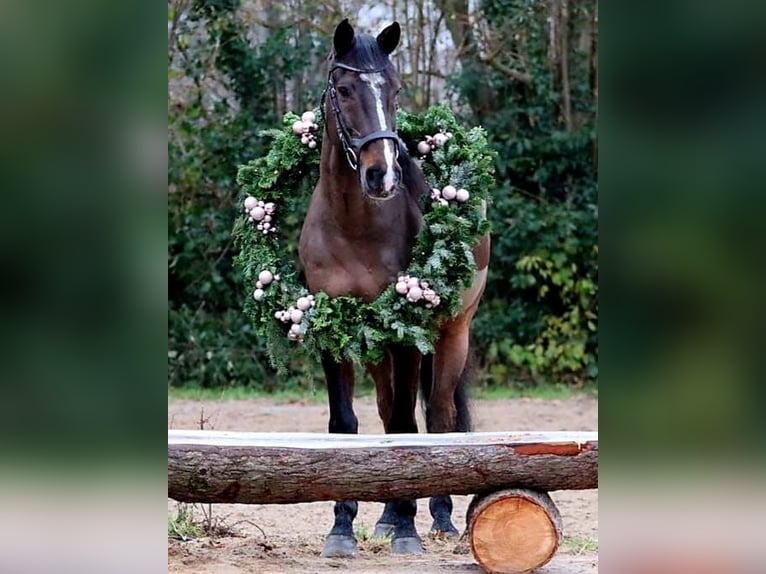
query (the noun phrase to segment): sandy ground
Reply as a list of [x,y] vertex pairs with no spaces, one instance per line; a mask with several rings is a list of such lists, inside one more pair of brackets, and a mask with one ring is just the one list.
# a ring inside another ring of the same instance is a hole
[[[388,545],[364,536],[372,531],[383,504],[361,502],[355,524],[361,556],[348,560],[319,558],[324,539],[332,524],[332,502],[285,505],[212,505],[213,516],[232,528],[237,535],[188,541],[168,540],[168,571],[174,573],[228,574],[245,572],[262,574],[348,572],[376,573],[413,572],[424,574],[443,572],[457,574],[482,572],[470,554],[455,553],[455,543],[428,539],[430,524],[427,500],[419,500],[416,525],[423,538],[426,554],[419,556],[395,556]],[[204,419],[204,428],[222,430],[327,432],[328,408],[323,405],[300,403],[280,404],[265,400],[206,402],[181,400],[170,402],[168,408],[168,428],[185,429],[200,428],[200,419]],[[551,430],[596,431],[598,422],[597,400],[583,397],[564,400],[521,399],[474,402],[474,426],[477,431]],[[537,572],[541,574],[595,574],[598,570],[597,542],[598,538],[597,490],[555,492],[550,494],[562,513],[565,539],[556,556]],[[354,402],[362,433],[382,433],[373,398],[361,398]],[[470,496],[454,496],[453,520],[459,529],[463,528]],[[168,499],[168,511],[175,514],[178,504]],[[201,517],[201,509],[194,510]]]

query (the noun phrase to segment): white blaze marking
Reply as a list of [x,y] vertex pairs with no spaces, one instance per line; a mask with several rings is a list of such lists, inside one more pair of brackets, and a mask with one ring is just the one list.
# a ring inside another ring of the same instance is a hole
[[[368,84],[372,90],[376,105],[376,109],[380,125],[379,130],[389,130],[386,121],[381,94],[380,87],[386,82],[381,73],[374,73],[370,74],[360,74],[362,81]],[[384,176],[384,188],[387,192],[393,189],[395,180],[394,169],[394,143],[389,139],[383,139],[384,150],[384,154],[386,165],[386,172]]]

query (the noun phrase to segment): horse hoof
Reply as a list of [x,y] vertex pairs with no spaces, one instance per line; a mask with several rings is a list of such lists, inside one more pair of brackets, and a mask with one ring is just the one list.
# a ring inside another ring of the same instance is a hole
[[395,527],[393,524],[378,522],[375,526],[373,535],[376,537],[385,538],[391,537],[393,535]]
[[424,551],[421,541],[419,537],[402,537],[392,539],[391,545],[393,554],[422,554]]
[[358,552],[357,543],[354,537],[343,535],[328,535],[325,542],[324,548],[320,557],[329,558],[348,558],[358,556]]

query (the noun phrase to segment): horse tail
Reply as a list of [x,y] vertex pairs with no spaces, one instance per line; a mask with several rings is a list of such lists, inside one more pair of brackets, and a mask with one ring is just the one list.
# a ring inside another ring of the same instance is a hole
[[429,400],[431,395],[433,383],[433,367],[434,357],[433,353],[429,353],[422,356],[420,372],[421,405],[427,410]]
[[[455,432],[468,432],[472,430],[472,424],[468,389],[472,367],[469,353],[469,360],[467,360],[454,392],[454,402],[456,410],[456,417]],[[430,354],[423,355],[421,364],[420,375],[420,387],[422,395],[422,404],[427,414],[428,403],[431,395],[433,383],[433,366],[434,356],[431,352]]]

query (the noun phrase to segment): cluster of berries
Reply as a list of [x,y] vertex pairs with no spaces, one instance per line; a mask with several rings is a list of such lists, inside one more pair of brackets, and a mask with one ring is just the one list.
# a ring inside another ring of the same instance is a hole
[[398,277],[395,287],[396,292],[401,295],[406,297],[407,301],[414,303],[421,301],[425,301],[426,308],[434,308],[440,304],[440,298],[427,282],[421,281],[416,277],[407,275],[403,275]]
[[303,340],[303,334],[301,328],[301,323],[306,312],[315,305],[314,295],[308,295],[298,298],[294,306],[290,306],[287,310],[283,310],[275,312],[275,318],[285,323],[292,322],[287,335],[288,339],[299,342]]
[[314,112],[310,111],[307,111],[302,114],[301,119],[294,122],[292,126],[293,133],[301,137],[301,143],[307,146],[311,149],[315,149],[317,147],[317,143],[314,134],[310,131],[318,129],[318,125],[316,122],[316,116]]
[[456,201],[460,203],[466,202],[470,197],[469,192],[463,188],[458,189],[451,185],[447,185],[442,189],[433,188],[431,194],[431,199],[436,203],[443,205],[448,205],[450,201]]
[[256,223],[256,228],[264,234],[275,233],[277,229],[272,223],[272,219],[276,208],[275,204],[271,202],[264,202],[252,196],[248,196],[244,202],[244,208],[246,213],[248,213],[250,220]]
[[256,288],[253,294],[254,301],[260,301],[264,297],[265,293],[264,289],[274,281],[279,281],[280,277],[279,274],[274,274],[268,270],[262,270],[259,274],[256,284]]
[[443,130],[432,136],[428,135],[424,140],[419,142],[417,148],[419,153],[424,156],[431,152],[432,150],[442,146],[450,139],[453,137],[453,133]]

